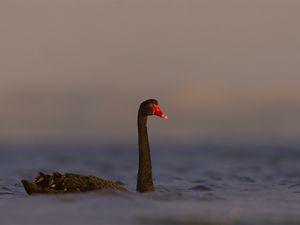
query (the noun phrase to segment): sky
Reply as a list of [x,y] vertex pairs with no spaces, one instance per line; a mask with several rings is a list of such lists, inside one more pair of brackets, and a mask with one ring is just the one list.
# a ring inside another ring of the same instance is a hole
[[1,0],[0,5],[0,105],[0,143],[68,143],[73,142],[95,143],[131,143],[137,140],[136,122],[137,110],[140,102],[149,98],[158,98],[161,107],[169,117],[168,122],[155,117],[149,120],[149,132],[152,140],[159,142],[177,143],[206,142],[238,142],[275,141],[292,142],[299,141],[300,135],[300,1],[280,0],[193,0],[182,1],[172,0],[32,0]]

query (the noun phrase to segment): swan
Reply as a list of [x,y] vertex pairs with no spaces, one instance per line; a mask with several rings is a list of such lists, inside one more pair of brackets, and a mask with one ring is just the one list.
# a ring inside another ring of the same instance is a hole
[[[95,190],[109,189],[127,191],[120,183],[113,181],[100,178],[99,177],[86,175],[69,173],[61,174],[57,172],[50,175],[39,172],[33,181],[23,180],[21,181],[26,191],[29,195],[33,194],[46,193],[54,193],[83,192]],[[138,125],[138,138],[139,160],[139,165],[138,169],[136,190],[139,192],[152,192],[155,190],[152,177],[152,168],[150,150],[147,129],[147,120],[148,116],[155,115],[164,119],[168,118],[159,107],[157,99],[148,99],[140,104],[137,121]]]

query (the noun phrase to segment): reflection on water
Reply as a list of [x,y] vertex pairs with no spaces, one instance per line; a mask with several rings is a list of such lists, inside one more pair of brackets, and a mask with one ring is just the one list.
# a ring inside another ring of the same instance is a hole
[[[26,148],[1,148],[0,195],[0,210],[1,222],[7,224],[178,224],[300,224],[300,152],[298,146],[222,146],[203,145],[184,147],[172,147],[154,146],[152,152],[153,160],[154,178],[156,193],[137,194],[135,190],[137,167],[137,150],[135,146],[122,148],[81,146],[76,148],[56,148],[52,147]],[[123,182],[131,192],[125,193],[106,191],[83,194],[72,194],[52,196],[27,196],[20,182],[21,178],[32,179],[38,171],[49,172],[59,171],[90,174]]]

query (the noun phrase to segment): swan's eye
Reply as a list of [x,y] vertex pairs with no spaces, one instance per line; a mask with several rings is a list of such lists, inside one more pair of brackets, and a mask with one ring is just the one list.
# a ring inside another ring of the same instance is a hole
[[167,115],[163,113],[159,107],[155,104],[152,104],[153,110],[154,110],[153,115],[155,115],[161,117],[165,119],[168,119]]

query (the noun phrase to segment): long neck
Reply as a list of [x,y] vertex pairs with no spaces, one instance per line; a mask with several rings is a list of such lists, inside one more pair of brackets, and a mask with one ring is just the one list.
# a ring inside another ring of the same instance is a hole
[[147,116],[143,115],[143,114],[140,108],[138,115],[138,134],[139,156],[139,166],[137,180],[137,191],[142,192],[149,192],[154,191],[154,187],[152,177],[152,169],[150,151],[148,138],[147,129]]

